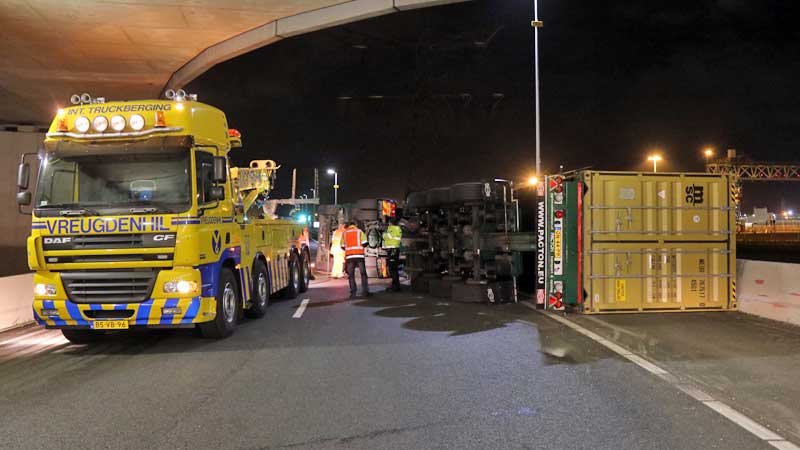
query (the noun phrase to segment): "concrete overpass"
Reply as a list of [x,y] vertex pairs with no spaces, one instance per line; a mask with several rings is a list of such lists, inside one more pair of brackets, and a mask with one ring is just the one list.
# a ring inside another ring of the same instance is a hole
[[415,8],[460,2],[465,0],[175,0],[168,2],[146,0],[61,2],[57,0],[2,0],[0,4],[0,105],[0,124],[48,124],[59,105],[66,104],[72,93],[87,92],[112,99],[156,98],[168,87],[181,87],[218,63],[284,38],[354,21]]
[[[16,213],[16,166],[21,153],[36,151],[43,138],[42,129],[49,125],[58,107],[67,104],[71,94],[86,92],[112,100],[158,98],[167,87],[182,87],[218,63],[285,38],[359,20],[411,9],[460,2],[465,0],[174,0],[167,2],[152,0],[86,0],[66,2],[55,0],[0,0],[0,153],[0,164],[6,169],[0,185],[0,208],[5,214],[0,223],[0,251],[5,257],[0,260],[0,277],[27,272],[25,240],[30,230],[30,218]],[[29,295],[28,281],[20,284]]]

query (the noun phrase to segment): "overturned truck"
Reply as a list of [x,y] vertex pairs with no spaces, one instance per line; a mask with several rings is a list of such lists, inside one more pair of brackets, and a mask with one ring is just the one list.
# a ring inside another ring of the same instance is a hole
[[403,240],[403,249],[406,256],[405,270],[409,274],[412,289],[419,292],[428,292],[433,296],[461,301],[497,303],[517,300],[517,277],[522,273],[521,252],[535,251],[535,234],[519,232],[519,207],[514,195],[513,182],[496,179],[476,182],[461,183],[446,187],[411,193],[407,198],[404,213],[408,221]]

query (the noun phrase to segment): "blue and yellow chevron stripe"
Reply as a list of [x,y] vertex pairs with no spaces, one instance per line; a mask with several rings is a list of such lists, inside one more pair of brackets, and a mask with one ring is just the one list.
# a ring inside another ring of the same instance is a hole
[[[181,325],[205,322],[214,318],[216,313],[216,300],[212,298],[196,297],[192,298],[172,298],[150,299],[140,303],[114,304],[79,304],[66,300],[35,300],[33,304],[33,316],[40,325],[51,326],[89,326],[92,320],[85,312],[95,310],[128,310],[133,312],[115,319],[128,320],[130,326]],[[162,308],[177,308],[181,308],[181,314],[175,315],[162,315]],[[43,317],[38,313],[43,309],[54,309],[58,311],[58,316]]]

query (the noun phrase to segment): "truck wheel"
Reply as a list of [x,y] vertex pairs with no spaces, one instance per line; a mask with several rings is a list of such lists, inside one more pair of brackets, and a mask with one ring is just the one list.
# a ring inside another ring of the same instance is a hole
[[300,262],[300,275],[299,292],[301,293],[305,292],[309,289],[311,278],[310,256],[310,252],[308,250],[304,250],[301,255]]
[[253,282],[253,293],[252,304],[249,309],[245,310],[245,316],[249,318],[260,318],[264,316],[269,305],[270,287],[270,278],[267,270],[263,262],[259,260],[254,263],[252,272]]
[[288,299],[292,299],[296,298],[300,290],[300,281],[301,277],[299,259],[297,253],[292,253],[289,262],[289,284],[284,290],[284,298]]
[[374,198],[368,198],[366,199],[359,199],[356,203],[356,207],[360,210],[378,210],[378,199]]
[[63,336],[72,343],[77,344],[89,344],[97,342],[104,336],[104,332],[98,332],[93,330],[81,329],[61,329]]
[[212,321],[199,324],[202,335],[207,338],[218,339],[224,338],[231,335],[235,329],[240,303],[236,279],[232,271],[228,268],[221,268],[218,287],[216,298],[216,317]]

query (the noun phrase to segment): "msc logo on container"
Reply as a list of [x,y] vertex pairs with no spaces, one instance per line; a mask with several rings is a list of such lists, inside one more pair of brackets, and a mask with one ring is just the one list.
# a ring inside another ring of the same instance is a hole
[[691,205],[695,205],[702,204],[704,200],[704,187],[700,185],[690,185],[685,188],[686,197],[685,198],[686,203]]

